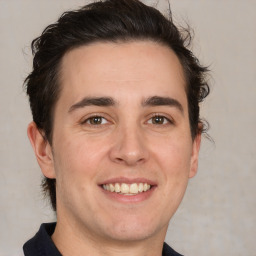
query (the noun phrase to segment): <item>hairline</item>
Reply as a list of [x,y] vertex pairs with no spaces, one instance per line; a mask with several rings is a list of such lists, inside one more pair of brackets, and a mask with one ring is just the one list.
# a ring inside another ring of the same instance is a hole
[[[59,62],[56,66],[56,85],[58,93],[57,94],[56,100],[53,105],[51,110],[50,123],[51,124],[49,138],[46,139],[50,143],[51,147],[52,145],[54,126],[55,112],[56,106],[61,96],[63,84],[62,79],[62,75],[63,61],[65,56],[74,50],[84,47],[100,44],[125,44],[139,42],[150,42],[166,47],[171,50],[178,60],[181,67],[182,72],[182,76],[184,84],[184,88],[186,96],[187,102],[187,110],[189,115],[189,111],[188,90],[188,83],[187,78],[185,72],[185,67],[180,58],[170,45],[162,40],[157,39],[149,37],[143,37],[137,36],[139,37],[131,37],[112,39],[98,39],[88,42],[83,43],[69,47],[60,58]],[[193,136],[192,132],[190,131],[191,136],[193,141],[196,136]],[[192,125],[189,118],[189,125],[192,129],[191,125]],[[199,119],[198,124],[199,125],[202,123]],[[195,135],[201,132],[199,131]]]

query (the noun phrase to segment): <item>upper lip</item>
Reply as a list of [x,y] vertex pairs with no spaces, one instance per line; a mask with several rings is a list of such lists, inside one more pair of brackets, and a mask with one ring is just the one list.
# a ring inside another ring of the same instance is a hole
[[140,177],[135,178],[121,177],[115,177],[117,178],[112,178],[105,180],[99,184],[101,185],[105,184],[124,183],[129,184],[138,183],[146,183],[152,186],[158,185],[157,184],[156,182],[146,178]]

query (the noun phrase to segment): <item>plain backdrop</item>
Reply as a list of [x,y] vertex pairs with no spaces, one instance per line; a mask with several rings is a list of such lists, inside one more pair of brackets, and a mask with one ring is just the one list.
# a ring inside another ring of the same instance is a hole
[[[171,221],[166,239],[178,252],[191,256],[201,255],[256,256],[256,199],[256,79],[256,0],[171,0],[171,7],[176,23],[188,23],[194,28],[195,36],[193,49],[203,64],[211,66],[211,94],[202,107],[202,116],[208,120],[211,127],[209,132],[215,143],[204,139],[200,157],[200,164],[197,176],[190,181],[187,192],[181,206]],[[51,222],[56,219],[40,191],[41,174],[26,135],[26,128],[31,119],[27,98],[22,88],[23,80],[31,70],[31,55],[29,46],[32,40],[41,33],[45,26],[55,21],[63,11],[73,9],[83,5],[87,1],[74,0],[0,0],[0,123],[0,256],[21,256],[23,243],[36,233],[41,222]],[[163,10],[168,6],[164,0],[159,2],[158,7]],[[150,4],[155,1],[143,1]]]

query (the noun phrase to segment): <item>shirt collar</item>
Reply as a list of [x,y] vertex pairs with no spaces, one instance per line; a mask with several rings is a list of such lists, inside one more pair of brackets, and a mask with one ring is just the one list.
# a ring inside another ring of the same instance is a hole
[[[51,236],[53,233],[55,229],[56,223],[45,223],[41,225],[39,230],[34,237],[25,243],[23,247],[24,252],[25,256],[50,256],[48,255],[55,256],[61,256],[61,255],[51,238]],[[182,255],[173,250],[168,244],[164,243],[163,248],[162,256],[182,256]]]

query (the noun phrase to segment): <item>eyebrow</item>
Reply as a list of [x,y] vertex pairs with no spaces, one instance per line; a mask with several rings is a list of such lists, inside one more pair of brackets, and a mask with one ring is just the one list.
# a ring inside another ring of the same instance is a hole
[[150,97],[143,101],[142,106],[165,106],[176,107],[183,115],[184,111],[182,104],[177,100],[169,97],[153,96],[154,97]]
[[113,98],[109,97],[85,97],[80,101],[76,103],[70,107],[68,112],[71,112],[77,109],[82,108],[86,106],[114,106],[116,104]]
[[[68,112],[71,112],[77,109],[79,109],[88,106],[107,106],[107,107],[116,105],[116,103],[114,99],[110,97],[86,97],[81,100],[70,107]],[[181,104],[178,100],[168,97],[156,96],[152,96],[143,101],[142,104],[143,107],[152,106],[168,106],[175,107],[180,110],[183,115],[184,111],[184,110]]]

